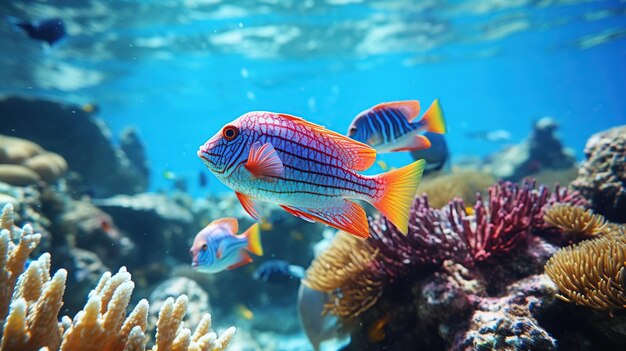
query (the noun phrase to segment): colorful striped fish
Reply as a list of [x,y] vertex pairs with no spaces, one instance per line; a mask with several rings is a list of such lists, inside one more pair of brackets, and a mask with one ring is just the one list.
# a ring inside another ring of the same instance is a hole
[[243,233],[239,235],[235,235],[238,230],[238,223],[237,219],[228,217],[219,219],[212,222],[199,232],[194,239],[190,252],[192,256],[192,266],[201,272],[210,273],[216,273],[228,269],[233,269],[247,264],[253,261],[248,252],[261,256],[263,252],[260,242],[259,222],[250,227]]
[[369,236],[368,223],[364,209],[352,200],[365,200],[377,208],[404,234],[408,229],[408,213],[424,168],[424,160],[417,161],[400,169],[374,176],[362,175],[356,172],[368,169],[375,161],[376,151],[367,145],[294,116],[269,112],[251,112],[243,115],[225,126],[213,137],[200,147],[198,155],[212,172],[226,185],[234,190],[244,208],[252,217],[259,220],[258,200],[277,204],[290,213],[309,222],[317,221],[361,237]]
[[384,153],[425,149],[431,147],[431,141],[422,134],[428,132],[442,134],[446,133],[446,128],[442,110],[437,98],[419,121],[412,122],[420,113],[420,106],[419,101],[413,100],[382,103],[362,112],[355,117],[349,127],[347,135],[353,139],[369,145],[376,149],[378,153]]

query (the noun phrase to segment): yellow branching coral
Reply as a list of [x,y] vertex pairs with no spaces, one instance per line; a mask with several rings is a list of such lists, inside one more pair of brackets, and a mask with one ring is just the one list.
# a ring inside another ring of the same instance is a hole
[[603,216],[595,214],[581,207],[564,204],[555,204],[545,211],[544,216],[544,220],[550,225],[558,228],[564,232],[570,233],[578,237],[584,238],[607,233],[608,226],[606,221]]
[[342,232],[339,232],[328,249],[315,259],[307,271],[306,277],[302,282],[309,288],[328,293],[331,297],[330,302],[325,309],[345,320],[354,318],[375,304],[382,293],[382,281],[372,274],[375,270],[371,269],[370,265],[376,264],[374,259],[378,251],[371,247],[366,240],[360,239]]
[[476,199],[476,193],[482,192],[495,182],[495,178],[488,173],[470,170],[459,170],[450,174],[434,177],[436,178],[425,178],[419,187],[418,192],[427,194],[431,207],[436,208],[440,208],[448,204],[453,198],[458,197],[462,198],[465,203],[475,203]]
[[[33,233],[31,226],[24,226],[18,245],[13,243],[9,230],[3,228],[0,235],[0,303],[2,334],[0,342],[0,351],[19,351],[54,350],[68,351],[79,350],[102,351],[146,351],[146,328],[149,308],[147,300],[141,300],[126,318],[126,312],[134,286],[129,274],[123,266],[114,276],[108,272],[103,275],[95,289],[90,292],[88,301],[83,310],[78,313],[73,320],[66,316],[59,322],[57,317],[61,308],[67,274],[63,268],[50,277],[50,255],[46,253],[31,263],[24,273],[25,260],[39,242],[41,235]],[[182,322],[187,306],[187,297],[183,294],[174,302],[173,298],[166,302],[159,316],[156,341],[152,351],[223,351],[227,346],[236,331],[232,326],[219,336],[210,331],[211,322],[210,315],[205,315],[192,336],[190,329],[182,327]],[[1,221],[12,220],[12,208],[6,206]]]
[[556,296],[565,301],[602,310],[610,310],[626,308],[626,236],[620,235],[606,235],[596,239],[584,241],[578,244],[563,248],[550,258],[545,266],[546,273],[557,285],[561,293]]

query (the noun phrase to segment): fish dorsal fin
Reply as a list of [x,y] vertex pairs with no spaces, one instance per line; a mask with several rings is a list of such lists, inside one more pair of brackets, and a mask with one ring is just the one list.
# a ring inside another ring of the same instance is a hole
[[[367,110],[360,113],[357,118],[368,113],[375,113],[377,114],[384,111],[399,111],[402,115],[408,122],[412,122],[419,114],[420,110],[420,105],[419,101],[415,100],[409,100],[405,101],[397,101],[391,102],[381,103]],[[384,118],[386,117],[380,116]]]
[[426,149],[430,148],[432,145],[431,141],[427,137],[423,135],[415,135],[408,138],[397,148],[392,150],[393,152],[404,151],[414,151]]
[[226,218],[221,218],[213,221],[208,225],[212,225],[223,226],[229,229],[233,235],[237,233],[238,231],[238,222],[236,218],[230,217],[224,217]]
[[256,142],[251,145],[249,153],[249,157],[245,165],[245,167],[255,178],[266,179],[274,177],[281,177],[284,173],[284,167],[282,162],[272,144],[268,143],[261,145],[261,142]]
[[361,171],[365,170],[372,166],[376,158],[376,151],[370,146],[328,129],[324,127],[307,121],[299,117],[286,114],[278,113],[277,115],[293,122],[304,126],[315,132],[322,134],[322,136],[336,145],[338,154],[347,165],[354,170]]

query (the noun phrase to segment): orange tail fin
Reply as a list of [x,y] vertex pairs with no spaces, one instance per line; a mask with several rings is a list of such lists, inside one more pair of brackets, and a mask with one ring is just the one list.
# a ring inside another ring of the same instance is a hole
[[419,184],[426,162],[423,160],[419,160],[406,166],[377,176],[382,179],[383,183],[384,191],[382,195],[373,199],[372,204],[404,234],[406,235],[408,231],[409,212]]
[[446,126],[442,109],[439,103],[439,99],[435,99],[423,116],[422,120],[426,125],[426,131],[439,134],[446,134]]
[[255,223],[246,230],[243,234],[248,240],[248,245],[246,249],[250,252],[258,256],[263,256],[263,249],[261,245],[260,234],[260,223]]

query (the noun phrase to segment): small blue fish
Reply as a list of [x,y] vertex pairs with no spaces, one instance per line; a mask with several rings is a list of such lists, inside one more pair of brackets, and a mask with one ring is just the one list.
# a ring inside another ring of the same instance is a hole
[[204,188],[205,187],[208,185],[208,180],[206,175],[205,172],[201,171],[199,171],[198,182],[200,187]]
[[38,21],[31,22],[18,19],[10,16],[8,19],[13,25],[20,28],[26,32],[30,38],[46,42],[51,46],[66,36],[66,33],[64,21],[60,18],[56,17],[43,19]]
[[296,265],[290,265],[289,262],[282,260],[270,260],[261,264],[253,274],[254,279],[272,283],[289,281],[295,279],[302,279],[304,276],[304,268]]
[[259,223],[256,223],[250,227],[243,233],[239,235],[235,235],[238,230],[238,223],[237,219],[228,217],[219,219],[212,222],[199,232],[196,236],[190,251],[192,258],[192,266],[201,272],[210,273],[217,273],[227,269],[233,269],[247,264],[253,261],[248,252],[261,256],[263,252],[260,241],[260,232]]
[[355,117],[349,127],[347,136],[355,140],[366,144],[376,149],[377,153],[385,153],[401,151],[408,151],[426,149],[431,146],[431,141],[422,133],[427,132],[443,134],[447,131],[441,107],[437,98],[419,121],[412,122],[419,115],[420,105],[416,100],[382,103],[362,112]]
[[510,141],[512,136],[510,132],[506,130],[499,129],[497,130],[485,130],[471,131],[466,133],[466,138],[476,139],[480,139],[491,142],[503,142]]

